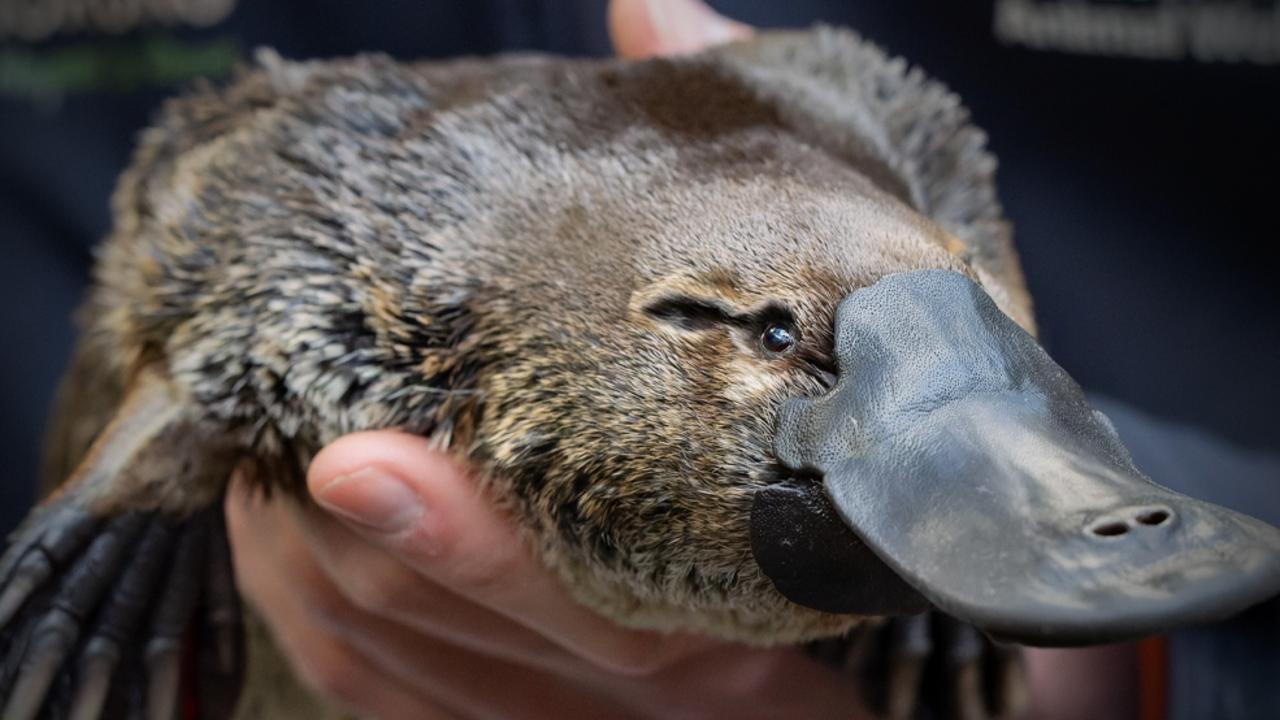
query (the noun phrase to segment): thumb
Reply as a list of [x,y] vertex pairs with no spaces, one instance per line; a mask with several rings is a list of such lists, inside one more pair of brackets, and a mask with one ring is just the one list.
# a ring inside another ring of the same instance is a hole
[[699,0],[611,0],[608,10],[608,23],[610,36],[616,51],[621,57],[636,58],[694,52],[715,45],[750,36],[753,30],[747,25],[723,17]]
[[425,526],[438,524],[458,512],[471,509],[477,497],[475,484],[464,469],[444,453],[433,450],[426,439],[390,430],[356,433],[342,437],[325,448],[314,458],[308,471],[308,488],[318,504],[368,536],[406,539],[405,534],[419,535]]
[[497,612],[597,666],[624,673],[650,672],[708,646],[710,641],[688,635],[627,630],[578,603],[551,570],[534,556],[516,525],[487,494],[466,469],[422,438],[392,431],[354,433],[335,440],[314,457],[308,473],[308,487],[319,505],[342,519],[358,535],[391,555],[397,566],[390,570],[371,562],[368,555],[328,542],[328,568],[355,586],[374,589],[375,612],[422,613],[430,609],[415,604],[421,585],[406,585],[399,564],[417,572],[415,581],[425,579],[452,593]]
[[313,459],[308,472],[308,488],[318,505],[343,521],[350,528],[417,571],[421,575],[464,596],[487,604],[494,600],[485,593],[506,588],[508,581],[542,587],[549,583],[550,577],[533,579],[547,573],[531,556],[514,523],[465,467],[424,438],[392,430],[352,433],[329,444]]

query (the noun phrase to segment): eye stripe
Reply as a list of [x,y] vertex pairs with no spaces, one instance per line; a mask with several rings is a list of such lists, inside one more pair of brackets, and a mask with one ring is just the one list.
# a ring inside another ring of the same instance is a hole
[[705,331],[720,327],[735,328],[750,335],[754,334],[759,350],[772,358],[792,358],[799,363],[798,368],[818,378],[829,387],[834,382],[834,367],[825,357],[815,356],[811,351],[802,353],[801,338],[792,312],[786,306],[773,302],[749,311],[738,312],[713,298],[681,294],[666,294],[644,303],[643,311],[652,318],[687,331]]
[[668,296],[657,299],[644,307],[645,312],[655,318],[672,324],[687,330],[704,330],[720,324],[732,323],[736,320],[727,309],[715,303],[703,299],[686,296]]

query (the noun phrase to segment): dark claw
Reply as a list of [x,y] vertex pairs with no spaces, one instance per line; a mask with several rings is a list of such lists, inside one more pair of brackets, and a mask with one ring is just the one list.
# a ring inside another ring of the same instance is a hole
[[973,627],[937,612],[898,618],[857,631],[838,646],[831,641],[815,644],[809,649],[816,658],[839,669],[855,671],[868,706],[876,716],[901,720],[975,720],[993,717],[1017,717],[1025,705],[1025,681],[1018,647],[996,644]]
[[[184,677],[184,647],[194,628],[201,647],[194,666],[201,686],[199,717],[220,720],[231,715],[241,679],[243,648],[238,600],[219,505],[189,517],[179,525],[155,514],[128,514],[104,522],[53,505],[32,516],[0,563],[0,599],[11,609],[9,627],[0,628],[0,641],[5,647],[0,668],[0,719],[15,720],[52,717],[79,720],[119,717],[173,720]],[[193,626],[198,607],[200,622]]]
[[985,693],[983,667],[984,650],[988,643],[975,627],[947,618],[945,623],[947,675],[950,681],[948,690],[952,700],[953,716],[959,720],[987,720],[994,712]]
[[66,560],[70,553],[85,543],[100,520],[71,501],[64,500],[36,508],[7,539],[7,548],[0,558],[0,580],[7,580],[20,558],[32,547],[41,544],[49,555]]
[[1024,713],[1029,703],[1026,669],[1019,646],[996,643],[992,647],[988,662],[989,694],[995,714],[1000,717],[1019,717]]
[[114,671],[103,712],[97,717],[102,720],[119,718],[123,720],[141,720],[144,716],[144,696],[146,671],[137,652],[138,648],[135,642],[131,647],[131,652],[123,658]]
[[53,571],[52,563],[42,552],[35,550],[25,557],[17,566],[15,576],[11,581],[5,584],[3,592],[0,596],[0,628],[6,627],[34,592],[46,581]]
[[76,506],[50,506],[31,518],[11,536],[10,545],[0,562],[0,629],[6,627],[32,594],[42,586],[57,569],[66,565],[74,553],[81,549],[92,536],[100,520]]
[[214,645],[216,649],[217,669],[222,674],[231,674],[240,663],[240,644],[243,637],[239,598],[235,582],[232,560],[224,522],[212,523],[209,546],[209,571],[207,579],[205,599],[205,611],[207,624],[214,636]]
[[68,716],[69,720],[96,720],[102,716],[111,688],[111,680],[120,658],[120,651],[116,642],[103,638],[93,638],[87,645],[82,655],[76,675],[76,686]]
[[[64,574],[46,612],[34,622],[33,628],[26,637],[15,639],[11,652],[22,654],[11,680],[6,678],[9,692],[2,716],[8,720],[32,718],[38,712],[61,665],[74,649],[83,625],[118,572],[127,551],[145,522],[145,516],[127,515],[112,520]],[[14,569],[14,578],[22,577],[24,563],[19,563]],[[59,550],[68,542],[49,544]]]
[[69,568],[64,574],[52,603],[54,607],[63,609],[74,618],[82,622],[88,619],[102,597],[133,557],[128,553],[137,537],[150,519],[147,515],[132,513],[112,519],[104,530],[95,537],[87,549]]
[[165,587],[152,617],[151,636],[153,640],[179,640],[186,631],[203,582],[211,516],[208,511],[193,516],[186,524],[176,547]]
[[173,529],[169,521],[159,518],[150,524],[144,536],[132,553],[133,561],[128,565],[99,614],[95,628],[81,653],[71,717],[75,719],[93,720],[99,717],[106,701],[112,675],[122,656],[128,647],[150,602],[156,586],[163,575],[172,545]]
[[887,716],[895,720],[910,720],[919,702],[925,666],[933,650],[930,632],[931,628],[930,615],[926,613],[900,619],[890,625],[891,640],[890,661],[886,709]]
[[950,617],[941,616],[947,654],[948,690],[952,711],[951,716],[960,720],[983,720],[994,717],[1018,717],[1024,711],[1026,704],[1026,681],[1020,648],[1014,645],[995,642],[971,625]]
[[149,639],[144,652],[147,671],[146,716],[149,720],[171,720],[175,711],[180,687],[182,650],[182,641],[191,621],[205,575],[207,549],[210,536],[211,511],[205,511],[192,517],[185,527],[174,552],[167,583],[154,611]]
[[29,720],[37,715],[51,686],[67,656],[72,652],[80,631],[80,621],[62,608],[55,607],[39,621],[32,631],[3,711],[0,716],[8,720]]
[[149,720],[172,720],[176,710],[180,686],[182,646],[178,641],[154,639],[148,645],[146,652],[147,675],[146,708],[145,717]]
[[126,711],[123,716],[129,720],[146,720],[146,697],[144,692],[145,686],[145,681],[141,679],[145,674],[145,670],[140,668],[138,677],[133,678],[134,682],[129,686],[125,703]]
[[208,571],[203,602],[203,621],[199,637],[200,655],[197,660],[200,708],[199,717],[211,720],[223,720],[232,716],[242,683],[241,671],[244,666],[244,631],[239,598],[235,583],[233,565],[224,522],[213,522],[210,531]]
[[142,539],[131,554],[132,560],[113,589],[111,596],[101,612],[92,636],[114,644],[117,650],[128,642],[138,627],[139,621],[150,603],[159,580],[164,577],[171,551],[174,529],[167,520],[158,519],[151,523]]

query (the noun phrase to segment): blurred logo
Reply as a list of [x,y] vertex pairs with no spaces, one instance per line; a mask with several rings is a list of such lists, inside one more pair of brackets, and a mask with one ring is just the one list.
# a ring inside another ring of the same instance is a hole
[[120,34],[146,25],[208,27],[226,19],[236,4],[236,0],[0,0],[0,39],[15,39],[30,42],[40,41],[63,33]]
[[1034,49],[1106,56],[1121,56],[1159,60],[1191,60],[1210,62],[1280,64],[1280,7],[1275,0],[996,0],[994,32],[1000,41]]

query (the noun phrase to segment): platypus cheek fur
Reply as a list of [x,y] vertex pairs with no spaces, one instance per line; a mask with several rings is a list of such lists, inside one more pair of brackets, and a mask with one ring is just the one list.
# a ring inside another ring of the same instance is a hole
[[[786,633],[794,638],[829,634],[840,629],[808,618],[820,615],[787,602],[757,570],[748,545],[751,499],[758,488],[774,480],[773,443],[777,412],[785,400],[811,388],[803,377],[763,367],[737,353],[731,340],[714,332],[701,337],[673,337],[651,328],[637,327],[632,332],[614,332],[610,352],[585,348],[581,366],[532,373],[516,367],[497,387],[515,387],[528,380],[546,389],[546,401],[504,408],[481,434],[487,438],[492,482],[507,485],[499,495],[511,498],[544,560],[557,570],[581,601],[624,623],[647,628],[693,628],[738,639],[774,639],[780,617],[797,626]],[[560,429],[553,438],[540,431],[549,425]],[[845,628],[850,618],[831,619]]]

